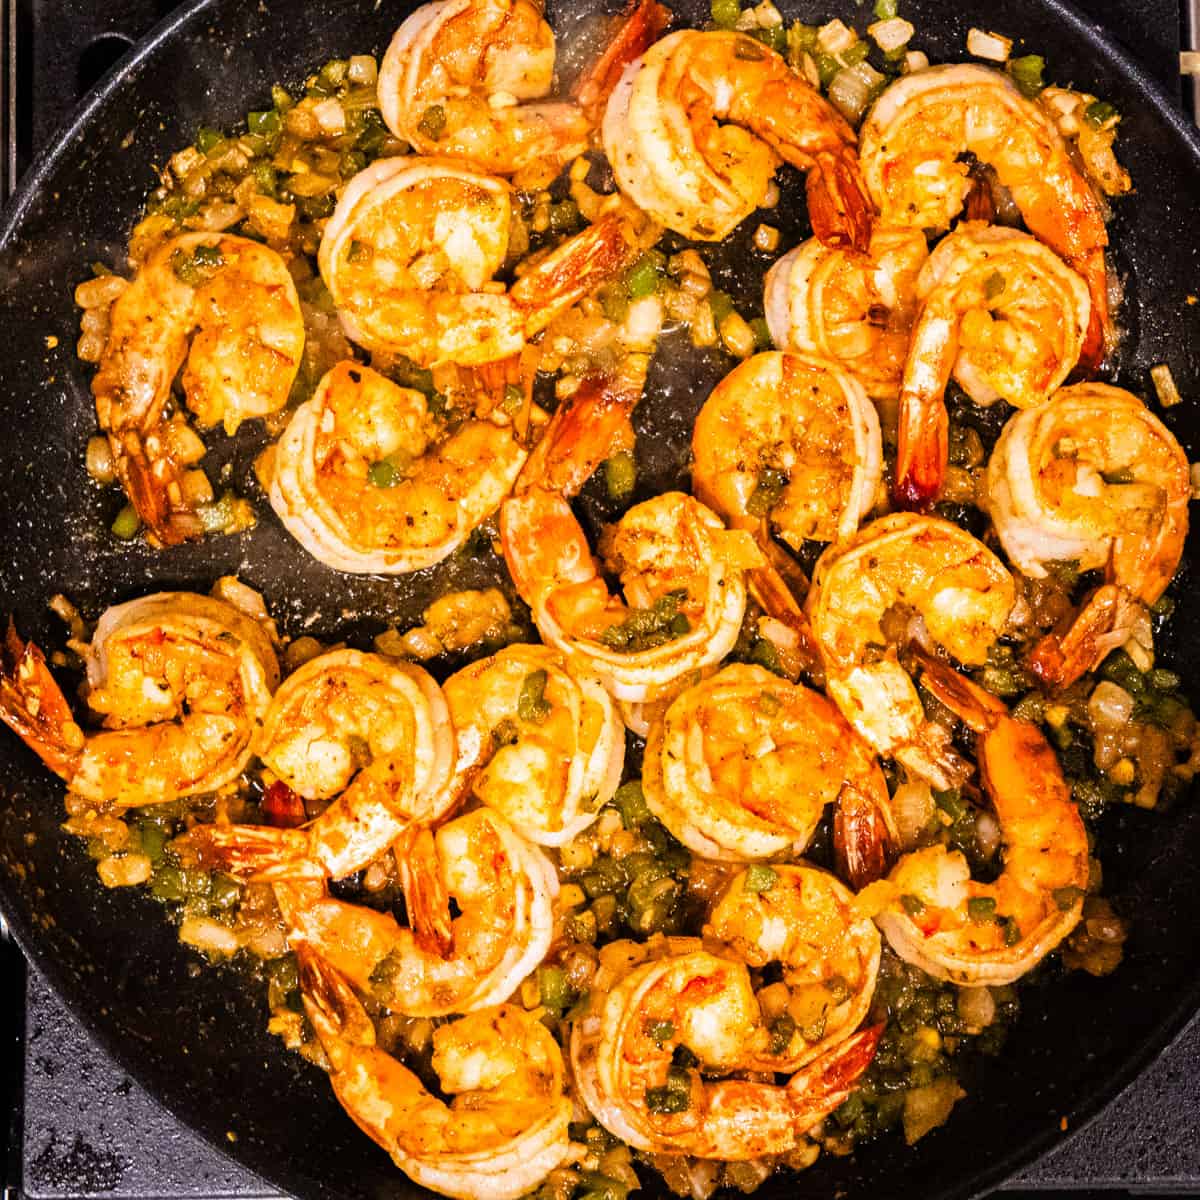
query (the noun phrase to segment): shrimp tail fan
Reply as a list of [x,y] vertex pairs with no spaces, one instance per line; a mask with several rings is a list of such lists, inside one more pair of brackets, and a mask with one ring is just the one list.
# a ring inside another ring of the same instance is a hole
[[137,515],[150,534],[164,546],[176,545],[203,537],[204,527],[196,513],[184,506],[172,504],[169,494],[180,485],[179,472],[168,460],[162,460],[155,466],[140,434],[127,430],[119,435],[119,449],[114,455],[114,462],[119,479]]
[[20,638],[10,617],[0,656],[0,719],[56,773],[69,780],[74,773],[83,744],[83,733],[76,724],[67,701],[49,670],[43,653],[37,646]]
[[882,878],[887,872],[894,850],[894,838],[885,816],[876,800],[862,791],[847,784],[841,789],[833,816],[833,841],[839,872],[857,890]]
[[1105,584],[1091,594],[1076,615],[1059,628],[1044,636],[1029,655],[1029,668],[1046,685],[1057,690],[1067,687],[1085,673],[1095,668],[1113,650],[1124,644],[1130,633],[1139,605],[1124,589],[1114,584]]
[[832,247],[849,247],[865,253],[869,246],[874,214],[873,206],[867,195],[855,152],[852,147],[842,147],[835,151],[817,153],[815,167],[807,172],[806,191],[809,214],[814,233],[823,244]]
[[608,99],[625,68],[661,36],[670,20],[671,12],[655,0],[630,0],[602,54],[580,78],[571,92],[593,125],[598,124]]
[[858,1080],[871,1064],[885,1027],[883,1022],[859,1031],[792,1077],[787,1084],[788,1089],[802,1099],[803,1114],[801,1123],[807,1128],[822,1119],[842,1104],[854,1089]]
[[339,1067],[337,1051],[339,1047],[372,1047],[375,1043],[375,1031],[370,1019],[347,980],[308,943],[298,939],[293,946],[296,955],[301,993],[306,1014],[335,1069]]
[[319,863],[313,860],[308,838],[302,831],[250,825],[198,825],[172,842],[172,849],[185,866],[221,871],[259,883],[285,879],[324,879],[324,873]]

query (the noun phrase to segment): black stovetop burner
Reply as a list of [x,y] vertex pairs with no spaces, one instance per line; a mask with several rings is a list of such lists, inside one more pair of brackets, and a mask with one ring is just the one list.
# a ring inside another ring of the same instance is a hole
[[[14,1088],[20,1102],[9,1135],[4,1195],[35,1200],[112,1197],[116,1200],[244,1200],[277,1195],[268,1185],[214,1151],[180,1125],[120,1070],[74,1021],[40,978],[31,973],[26,984],[23,1052],[12,1054],[14,1070],[23,1070],[23,1084]],[[7,187],[74,105],[136,39],[175,7],[175,0],[0,0],[0,31],[5,53],[0,112],[0,179]],[[1194,1078],[1200,1058],[1200,1022],[1196,1020],[1145,1075],[1115,1101],[1086,1131],[1030,1168],[1009,1185],[1012,1189],[1047,1191],[1107,1188],[1143,1192],[1200,1193],[1200,1122]],[[1174,97],[1181,95],[1178,67],[1181,27],[1179,0],[1077,0],[1098,22],[1115,31],[1131,51],[1149,65]],[[0,1041],[0,1077],[11,1075]],[[12,976],[0,956],[0,976]]]

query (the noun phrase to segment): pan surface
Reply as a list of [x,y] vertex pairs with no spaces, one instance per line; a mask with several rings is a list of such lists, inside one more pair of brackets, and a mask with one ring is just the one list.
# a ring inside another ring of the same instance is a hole
[[[106,532],[119,502],[89,484],[82,450],[95,425],[86,367],[73,357],[78,324],[70,293],[93,259],[119,266],[129,227],[154,178],[153,169],[206,124],[228,124],[262,102],[272,82],[297,80],[330,57],[380,50],[408,9],[402,4],[307,0],[198,0],[161,26],[96,91],[31,173],[0,225],[0,429],[0,594],[24,633],[52,647],[62,638],[44,603],[64,591],[93,616],[110,603],[165,587],[206,589],[218,575],[235,573],[262,592],[287,633],[337,634],[361,646],[388,624],[407,623],[446,586],[479,586],[500,568],[487,556],[400,580],[341,576],[311,562],[281,528],[249,479],[257,433],[210,439],[209,468],[228,462],[236,485],[259,502],[260,524],[247,534],[161,552],[117,541]],[[322,1075],[266,1034],[264,1000],[226,969],[201,970],[150,899],[134,889],[106,892],[78,842],[60,832],[63,789],[11,735],[0,737],[0,905],[27,955],[126,1070],[202,1136],[277,1187],[304,1197],[382,1197],[417,1192],[341,1113]],[[1156,1054],[1200,1002],[1200,814],[1186,801],[1163,813],[1126,810],[1107,815],[1102,846],[1106,893],[1133,923],[1124,963],[1114,975],[1097,981],[1077,974],[1023,991],[1022,1015],[1000,1058],[986,1062],[949,1124],[908,1151],[898,1137],[884,1138],[847,1160],[825,1156],[802,1177],[775,1179],[758,1194],[764,1200],[797,1194],[966,1196],[994,1185],[1092,1114]],[[1115,264],[1125,283],[1125,343],[1115,380],[1147,395],[1149,365],[1169,362],[1183,395],[1200,396],[1200,307],[1188,295],[1200,287],[1200,144],[1148,77],[1073,9],[1055,0],[1014,0],[999,11],[986,0],[906,0],[904,11],[933,61],[961,58],[968,27],[998,28],[1049,59],[1048,79],[1083,86],[1113,101],[1125,117],[1119,148],[1139,191],[1119,205],[1111,229]],[[661,351],[637,419],[642,493],[685,481],[692,417],[728,362],[670,344]],[[1188,576],[1200,550],[1193,536],[1174,594],[1179,602],[1168,649],[1186,679],[1200,680],[1200,603],[1189,600]],[[757,312],[757,285],[740,273],[754,219],[714,272],[720,285]],[[780,4],[787,18],[869,20],[868,9],[833,0],[826,7],[806,1]],[[807,232],[794,177],[772,222],[783,227],[785,247]],[[594,11],[596,0],[557,0],[549,14],[562,40]],[[1200,455],[1200,420],[1187,403],[1165,415],[1191,456]],[[692,0],[676,7],[684,23],[699,24],[707,13]],[[593,493],[583,501],[590,521],[603,518],[603,500]]]

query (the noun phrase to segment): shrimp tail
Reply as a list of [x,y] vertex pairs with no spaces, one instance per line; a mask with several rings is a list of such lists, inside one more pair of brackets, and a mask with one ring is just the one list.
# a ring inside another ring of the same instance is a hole
[[948,430],[948,417],[944,403],[940,397],[922,397],[905,390],[901,393],[899,405],[897,455],[893,495],[898,506],[911,511],[924,511],[930,508],[940,493],[945,476],[949,453]]
[[84,743],[83,732],[75,721],[66,699],[50,671],[42,651],[35,645],[20,638],[11,617],[0,653],[0,719],[59,776],[69,781],[77,770]]
[[585,297],[623,270],[631,261],[637,248],[636,239],[627,220],[616,214],[608,214],[565,242],[518,280],[509,292],[512,300],[526,311],[525,336],[531,338],[547,326],[557,314]]
[[339,1061],[348,1055],[352,1047],[365,1048],[373,1047],[376,1041],[374,1026],[347,980],[304,940],[294,940],[293,947],[297,960],[300,988],[306,1014],[335,1069],[339,1069]]
[[886,806],[886,786],[882,796],[872,796],[862,789],[846,782],[839,793],[833,814],[833,836],[834,850],[839,874],[850,882],[856,891],[882,878],[888,870],[895,848],[895,828]]
[[625,68],[662,35],[672,15],[669,9],[653,0],[630,0],[602,54],[580,78],[572,90],[572,97],[577,101],[592,125],[598,125],[609,97]]
[[1108,312],[1108,283],[1104,249],[1102,245],[1087,253],[1068,260],[1068,264],[1084,278],[1088,285],[1091,299],[1091,309],[1088,326],[1075,370],[1074,375],[1083,378],[1093,377],[1102,364],[1115,338]]
[[110,436],[116,473],[136,513],[151,536],[163,545],[176,545],[203,537],[204,527],[194,511],[171,500],[172,493],[181,494],[182,475],[177,466],[166,456],[153,457],[147,445],[147,439],[137,432],[127,430]]
[[849,247],[864,253],[869,249],[874,210],[868,198],[853,147],[846,146],[834,151],[819,152],[815,157],[815,165],[806,176],[806,191],[809,215],[815,235],[823,244],[834,248]]
[[320,880],[325,878],[324,868],[312,855],[312,847],[307,834],[299,830],[247,825],[198,825],[174,840],[170,846],[184,866],[221,871],[252,882],[271,882],[283,880]]
[[859,1031],[810,1065],[791,1077],[786,1088],[797,1097],[798,1105],[796,1127],[798,1132],[803,1132],[832,1112],[847,1099],[859,1079],[872,1062],[885,1027],[883,1022]]
[[527,460],[515,487],[516,495],[536,486],[568,499],[575,496],[603,461],[619,451],[631,449],[635,441],[630,416],[640,397],[636,389],[620,387],[606,376],[593,376],[584,380],[573,396],[554,413],[539,444]]
[[415,940],[421,949],[444,958],[450,953],[453,943],[453,934],[450,898],[443,880],[436,844],[432,833],[427,829],[411,830],[396,842],[395,854],[410,924]]
[[921,682],[923,687],[977,733],[987,733],[1009,715],[1007,707],[1001,701],[943,662],[925,655],[918,655],[922,670]]
[[766,559],[765,563],[749,570],[748,585],[753,598],[767,615],[782,623],[796,635],[797,641],[793,654],[794,665],[819,686],[824,683],[824,668],[811,626],[801,604],[809,582],[801,570],[767,535],[755,538]]
[[1041,638],[1029,656],[1029,666],[1041,682],[1057,690],[1063,689],[1094,668],[1113,650],[1121,646],[1128,638],[1141,604],[1117,584],[1105,584],[1094,591],[1064,627],[1053,631]]

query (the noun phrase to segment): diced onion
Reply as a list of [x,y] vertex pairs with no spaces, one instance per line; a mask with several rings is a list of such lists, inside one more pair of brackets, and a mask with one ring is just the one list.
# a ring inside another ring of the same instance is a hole
[[981,1030],[992,1024],[995,1018],[996,1006],[995,1000],[987,987],[964,987],[959,989],[957,1000],[957,1014],[972,1031]]
[[910,1146],[933,1129],[945,1123],[949,1117],[955,1103],[966,1094],[954,1079],[947,1076],[938,1079],[926,1086],[909,1089],[905,1094],[905,1103],[903,1113],[903,1126],[906,1143]]
[[1164,408],[1172,407],[1182,402],[1182,397],[1179,392],[1169,366],[1165,364],[1160,364],[1150,368],[1150,375],[1160,403]]
[[350,82],[357,85],[372,85],[376,83],[378,70],[375,58],[369,55],[356,55],[349,59],[347,75]]
[[887,53],[895,51],[909,42],[915,34],[915,27],[911,22],[899,17],[896,17],[876,22],[868,26],[867,32],[875,41],[881,50]]
[[86,468],[89,475],[98,483],[105,485],[111,484],[115,477],[115,468],[110,445],[107,437],[98,435],[89,439],[86,452]]
[[149,880],[152,872],[151,860],[147,856],[140,854],[130,854],[122,857],[111,857],[101,860],[98,865],[99,878],[105,887],[110,888],[139,885]]
[[314,106],[313,114],[323,133],[333,135],[340,135],[345,132],[345,113],[341,104],[337,99],[330,97]]
[[828,99],[849,122],[854,123],[859,121],[871,99],[873,91],[885,78],[867,62],[863,62],[843,69],[836,74],[829,86]]
[[905,54],[904,70],[906,74],[910,74],[920,70],[926,69],[929,65],[929,61],[927,56],[924,52],[916,51],[910,51]]
[[835,19],[820,28],[817,34],[817,44],[822,52],[829,55],[835,55],[844,51],[857,42],[858,38],[856,33],[845,25],[840,19]]
[[179,930],[179,940],[205,953],[225,957],[234,955],[240,948],[240,941],[234,932],[225,926],[208,918],[198,917],[188,917],[182,923]]
[[1094,690],[1088,700],[1088,709],[1089,715],[1096,726],[1113,728],[1124,725],[1132,715],[1134,704],[1132,696],[1116,684],[1109,681],[1102,681]]
[[890,806],[897,828],[901,847],[905,850],[914,848],[918,837],[925,829],[934,810],[934,802],[929,784],[918,779],[900,785],[892,797]]
[[1011,39],[994,33],[972,28],[967,34],[967,50],[972,56],[1001,63],[1008,61],[1013,44]]

